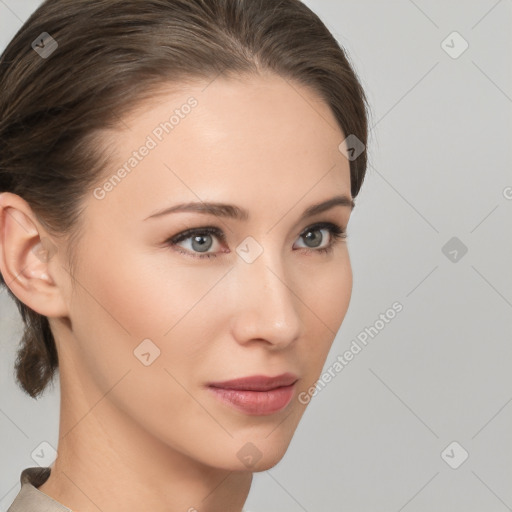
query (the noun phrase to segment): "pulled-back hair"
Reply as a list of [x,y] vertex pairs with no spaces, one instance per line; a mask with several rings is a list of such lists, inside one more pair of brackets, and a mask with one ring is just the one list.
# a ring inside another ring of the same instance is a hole
[[[328,104],[345,136],[353,135],[365,145],[362,153],[350,162],[351,194],[356,198],[364,179],[367,163],[368,104],[363,89],[342,48],[316,14],[298,0],[46,0],[28,19],[10,42],[0,58],[0,192],[12,192],[26,200],[43,226],[54,236],[66,236],[70,241],[79,240],[82,203],[104,173],[108,157],[107,149],[98,137],[101,130],[118,127],[119,120],[166,83],[178,84],[189,79],[213,79],[219,75],[248,74],[270,71],[298,84],[310,87]],[[17,382],[33,399],[42,393],[58,368],[58,353],[48,319],[22,303],[7,286],[7,291],[18,307],[24,324],[24,330],[15,364]],[[45,33],[57,42],[50,54],[51,40]],[[68,255],[72,263],[73,257],[71,242]],[[0,274],[0,285],[6,284]]]

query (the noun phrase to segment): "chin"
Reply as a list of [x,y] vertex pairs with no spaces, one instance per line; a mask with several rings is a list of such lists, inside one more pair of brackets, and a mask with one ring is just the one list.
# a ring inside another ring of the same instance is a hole
[[234,470],[248,470],[252,472],[258,472],[265,471],[272,468],[280,462],[284,456],[290,443],[292,436],[286,437],[282,435],[271,439],[275,432],[267,439],[259,439],[252,441],[248,439],[237,448],[236,453],[236,468],[230,468]]
[[274,457],[269,457],[261,459],[251,470],[253,472],[260,472],[268,470],[275,466],[281,461],[287,451],[284,449],[283,453],[278,456]]

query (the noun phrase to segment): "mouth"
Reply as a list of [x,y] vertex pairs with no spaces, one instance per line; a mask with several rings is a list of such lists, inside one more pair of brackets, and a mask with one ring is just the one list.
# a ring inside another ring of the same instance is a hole
[[267,415],[276,413],[284,409],[291,401],[295,392],[295,385],[298,380],[297,376],[291,373],[287,373],[273,377],[268,377],[259,375],[226,381],[210,383],[207,387],[220,401],[248,415]]

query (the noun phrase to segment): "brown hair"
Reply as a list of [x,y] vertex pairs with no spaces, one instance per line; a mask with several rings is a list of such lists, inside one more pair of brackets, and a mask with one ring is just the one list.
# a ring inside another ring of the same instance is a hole
[[[312,89],[330,106],[344,134],[356,136],[364,145],[362,153],[350,162],[351,192],[354,199],[362,186],[367,164],[368,104],[361,85],[343,50],[316,14],[298,0],[46,0],[28,19],[7,46],[0,59],[0,192],[12,192],[26,200],[43,226],[54,236],[68,236],[70,249],[80,234],[81,203],[101,177],[107,162],[107,146],[94,143],[101,129],[118,127],[121,115],[127,114],[165,83],[179,83],[187,79],[209,79],[234,73],[257,73],[261,70],[268,70]],[[24,330],[15,365],[17,383],[34,399],[42,393],[58,368],[58,355],[48,319],[25,305],[6,287],[21,313]],[[35,41],[49,42],[42,33],[48,33],[57,43],[57,48],[45,58],[32,46]],[[68,254],[71,269],[74,256]],[[0,274],[0,285],[5,283]]]

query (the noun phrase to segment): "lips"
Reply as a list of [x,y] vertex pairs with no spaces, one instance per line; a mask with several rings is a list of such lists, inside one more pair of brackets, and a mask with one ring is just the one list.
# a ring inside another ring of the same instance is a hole
[[226,381],[209,383],[209,386],[218,388],[239,390],[258,391],[266,391],[285,386],[289,386],[298,380],[297,376],[291,373],[284,373],[274,377],[269,377],[258,375],[242,378]]
[[259,375],[226,381],[212,383],[208,385],[208,389],[222,402],[248,415],[267,415],[275,413],[282,410],[289,404],[293,397],[295,390],[295,384],[298,379],[294,374],[286,373],[275,377],[263,376]]

